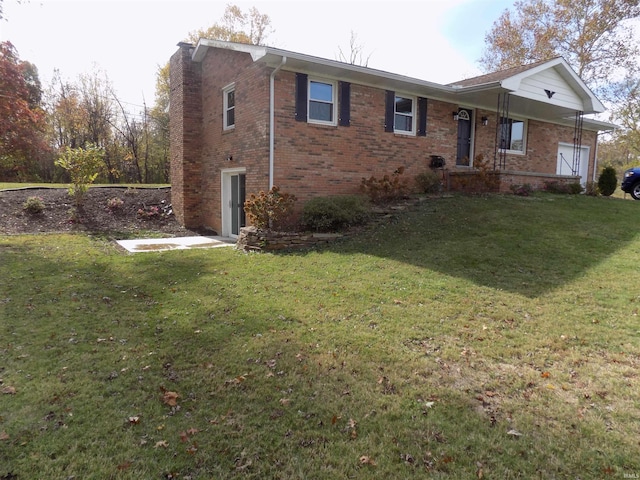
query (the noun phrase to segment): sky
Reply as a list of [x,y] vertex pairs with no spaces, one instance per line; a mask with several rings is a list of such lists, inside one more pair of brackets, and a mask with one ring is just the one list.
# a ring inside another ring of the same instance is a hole
[[133,0],[3,0],[5,20],[0,20],[0,41],[11,41],[21,59],[37,66],[43,87],[49,86],[56,68],[64,80],[76,82],[80,74],[105,73],[120,99],[132,111],[154,104],[156,73],[177,49],[177,43],[185,39],[190,32],[209,27],[220,20],[228,3],[235,4],[245,11],[253,6],[270,17],[273,31],[267,38],[267,45],[279,48],[330,59],[338,59],[339,47],[348,55],[351,32],[356,35],[369,67],[443,84],[480,74],[477,61],[482,55],[485,35],[502,12],[513,5],[514,0],[454,0],[372,1],[356,0],[334,1],[280,1],[258,0],[251,1]]

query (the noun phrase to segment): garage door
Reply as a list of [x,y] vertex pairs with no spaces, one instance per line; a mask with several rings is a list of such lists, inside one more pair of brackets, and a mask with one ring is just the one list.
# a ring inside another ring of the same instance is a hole
[[[573,175],[572,169],[574,158],[574,146],[570,144],[559,143],[558,150],[557,169],[556,174],[561,175]],[[590,147],[586,146],[582,146],[580,150],[580,161],[577,174],[581,177],[580,182],[583,187],[586,186],[588,171]]]

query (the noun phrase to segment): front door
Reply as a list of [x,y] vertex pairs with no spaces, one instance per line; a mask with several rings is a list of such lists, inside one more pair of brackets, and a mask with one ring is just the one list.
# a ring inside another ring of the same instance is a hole
[[246,197],[245,182],[246,176],[244,170],[240,171],[227,171],[222,173],[222,235],[235,238],[239,235],[240,229],[246,225],[246,219],[244,209],[245,195]]
[[458,111],[457,149],[456,165],[461,166],[470,166],[472,125],[472,110],[461,108]]

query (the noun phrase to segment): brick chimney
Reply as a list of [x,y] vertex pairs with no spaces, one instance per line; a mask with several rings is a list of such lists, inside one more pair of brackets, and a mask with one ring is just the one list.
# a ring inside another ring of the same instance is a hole
[[172,208],[179,223],[188,228],[201,228],[201,198],[202,158],[201,147],[202,125],[202,93],[201,64],[192,61],[191,56],[194,48],[192,44],[180,42],[178,51],[170,58],[170,105],[169,114],[171,177]]

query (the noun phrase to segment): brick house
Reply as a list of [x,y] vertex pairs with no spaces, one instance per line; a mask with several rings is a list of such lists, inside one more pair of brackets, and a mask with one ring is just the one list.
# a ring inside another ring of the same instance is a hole
[[460,188],[462,178],[474,171],[474,159],[483,158],[500,177],[500,189],[508,190],[510,185],[528,183],[535,188],[550,180],[587,183],[596,177],[597,133],[613,126],[584,116],[605,111],[603,106],[562,57],[445,85],[275,48],[202,39],[196,45],[181,43],[170,61],[170,148],[173,209],[180,223],[190,228],[209,228],[224,236],[235,237],[245,222],[243,208],[245,195],[276,186],[297,196],[299,205],[315,196],[357,193],[363,177],[380,177],[404,166],[407,179],[431,167],[434,155],[446,161],[442,174],[448,188]]

